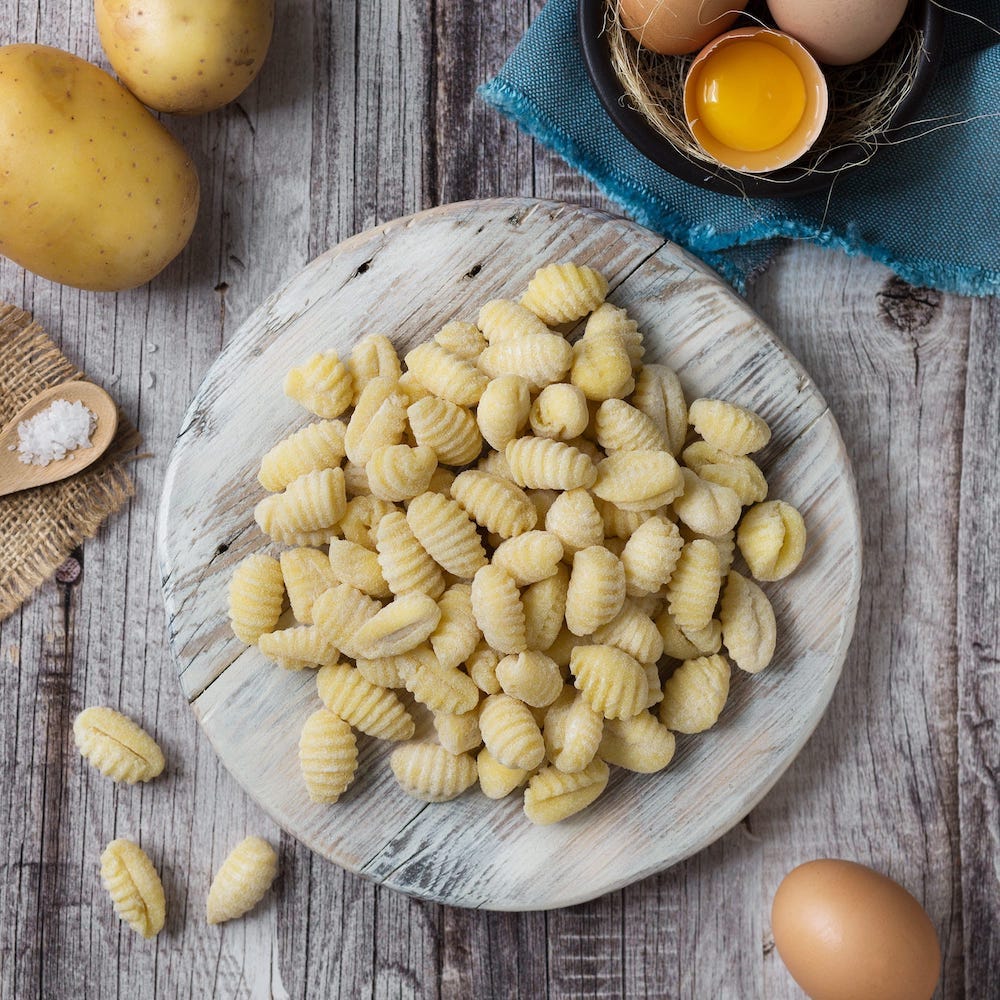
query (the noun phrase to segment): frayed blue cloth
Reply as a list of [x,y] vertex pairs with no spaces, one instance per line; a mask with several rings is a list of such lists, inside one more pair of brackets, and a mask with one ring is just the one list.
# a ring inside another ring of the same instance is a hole
[[[576,0],[549,0],[497,76],[479,88],[479,95],[561,156],[641,224],[662,233],[702,258],[743,292],[748,276],[770,256],[776,238],[803,239],[881,261],[910,283],[968,295],[1000,294],[1000,38],[965,18],[947,15],[945,58],[919,115],[928,121],[921,136],[879,151],[869,165],[840,174],[831,192],[794,199],[740,199],[707,191],[673,177],[640,154],[621,134],[602,107],[589,80],[577,40]],[[954,0],[955,5],[993,26],[1000,26],[1000,0]]]

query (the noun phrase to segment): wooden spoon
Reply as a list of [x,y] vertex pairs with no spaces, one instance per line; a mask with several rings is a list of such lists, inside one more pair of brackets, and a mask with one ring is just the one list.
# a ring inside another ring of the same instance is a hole
[[[17,413],[0,432],[0,497],[23,490],[55,482],[76,474],[94,463],[107,449],[114,437],[117,428],[118,414],[115,402],[102,388],[90,382],[76,381],[53,386],[41,392]],[[98,419],[91,435],[91,445],[69,453],[64,459],[53,461],[44,466],[23,463],[17,450],[18,438],[17,427],[20,422],[41,412],[57,399],[83,403]]]

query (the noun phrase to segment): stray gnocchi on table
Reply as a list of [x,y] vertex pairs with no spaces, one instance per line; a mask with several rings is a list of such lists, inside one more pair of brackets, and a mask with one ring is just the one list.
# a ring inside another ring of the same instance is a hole
[[[456,319],[400,359],[390,340],[379,333],[358,340],[347,359],[327,350],[290,370],[284,392],[319,418],[272,447],[262,459],[258,481],[268,493],[254,511],[259,528],[286,549],[277,558],[256,552],[236,567],[229,594],[233,632],[284,669],[317,669],[317,707],[300,733],[299,754],[305,791],[318,804],[340,800],[357,775],[357,733],[397,743],[389,767],[407,794],[433,803],[455,798],[475,784],[492,800],[523,790],[524,815],[536,825],[562,821],[594,803],[611,780],[611,766],[649,775],[669,766],[678,734],[700,734],[717,722],[728,700],[732,664],[749,675],[765,669],[774,654],[777,626],[771,602],[757,582],[785,579],[804,557],[806,532],[801,514],[784,500],[768,500],[765,474],[750,455],[768,445],[772,432],[762,416],[732,401],[702,398],[688,402],[677,374],[665,364],[644,364],[643,334],[625,310],[607,301],[608,281],[592,268],[565,261],[539,268],[520,298],[484,303],[474,323]],[[433,714],[434,736],[416,735],[413,701]],[[287,602],[298,624],[278,629]],[[732,568],[739,553],[749,572]]]

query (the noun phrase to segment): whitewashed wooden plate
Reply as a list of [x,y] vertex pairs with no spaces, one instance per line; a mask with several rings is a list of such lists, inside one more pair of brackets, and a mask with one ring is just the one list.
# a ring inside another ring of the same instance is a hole
[[[442,206],[356,236],[316,259],[250,316],[206,376],[185,418],[169,464],[158,524],[159,556],[171,640],[184,693],[226,767],[283,828],[339,865],[403,892],[454,905],[510,910],[554,908],[586,900],[665,868],[705,847],[739,821],[766,794],[814,730],[837,682],[853,630],[860,575],[860,528],[854,480],[836,423],[809,377],[744,302],[695,258],[634,223],[599,212],[557,203],[507,199]],[[773,429],[772,441],[760,457],[774,496],[787,499],[803,511],[810,534],[805,559],[794,577],[766,588],[775,607],[780,635],[774,663],[760,676],[735,675],[730,698],[718,725],[706,734],[679,738],[676,758],[663,774],[643,776],[615,770],[607,791],[592,808],[555,827],[535,828],[524,817],[517,794],[497,804],[472,790],[449,804],[424,804],[407,797],[395,784],[386,760],[390,747],[362,737],[358,779],[337,805],[311,804],[298,773],[297,742],[302,723],[319,705],[312,671],[285,672],[234,638],[227,624],[227,586],[233,568],[245,555],[274,548],[253,524],[252,509],[264,493],[255,478],[261,453],[310,419],[281,393],[282,373],[315,351],[333,348],[345,356],[356,339],[369,332],[388,333],[402,354],[452,318],[475,319],[479,305],[493,297],[518,295],[538,265],[566,258],[594,266],[610,279],[611,301],[627,307],[646,336],[647,358],[675,367],[690,398],[710,394],[745,404],[764,415]]]

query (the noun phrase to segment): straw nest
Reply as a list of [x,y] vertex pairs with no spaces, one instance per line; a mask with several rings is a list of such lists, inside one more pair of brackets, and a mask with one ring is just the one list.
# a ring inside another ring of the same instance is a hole
[[[913,19],[911,6],[897,30],[881,50],[860,63],[839,67],[824,67],[829,93],[829,110],[825,126],[810,151],[796,164],[807,174],[831,173],[867,162],[911,89],[924,53],[923,32]],[[681,154],[693,161],[718,166],[695,142],[684,119],[683,82],[696,53],[680,56],[662,55],[643,49],[621,24],[618,0],[608,0],[604,28],[609,46],[612,66],[625,91],[623,102],[635,109]],[[823,165],[837,151],[849,146],[856,152],[848,165],[832,169]]]

